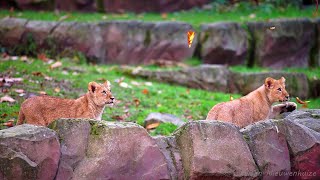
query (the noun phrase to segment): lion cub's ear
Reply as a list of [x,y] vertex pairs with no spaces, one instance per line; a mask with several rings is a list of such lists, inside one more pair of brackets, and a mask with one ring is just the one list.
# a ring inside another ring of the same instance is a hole
[[280,80],[282,83],[286,83],[285,82],[286,79],[283,77],[281,77]]
[[89,92],[90,92],[94,93],[98,85],[96,82],[91,82],[88,84],[88,88]]
[[110,91],[111,87],[111,83],[107,80],[108,81],[105,81],[103,85],[109,89]]
[[270,77],[269,77],[265,79],[265,87],[268,89],[272,89],[274,85],[274,79]]

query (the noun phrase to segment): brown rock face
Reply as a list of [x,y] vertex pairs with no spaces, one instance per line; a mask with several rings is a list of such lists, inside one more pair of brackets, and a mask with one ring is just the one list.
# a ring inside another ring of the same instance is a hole
[[[253,22],[248,23],[249,31],[253,34],[254,43],[255,55],[254,53],[255,64],[265,67],[281,68],[288,67],[308,67],[309,63],[309,54],[312,47],[315,41],[315,26],[310,20],[304,19],[296,19],[292,20],[286,19],[281,20],[276,20],[268,22]],[[274,30],[269,28],[274,27]]]
[[55,132],[47,128],[24,124],[0,131],[0,179],[54,179],[57,171],[60,155],[60,145],[57,137]]
[[[277,131],[276,124],[269,120],[269,121],[260,122],[255,124],[250,125],[240,130],[246,139],[256,163],[258,166],[262,176],[263,176],[263,179],[289,179],[289,172],[291,171],[289,151],[287,145],[286,139],[284,134]],[[281,173],[286,175],[279,176]]]
[[[166,59],[174,61],[181,61],[189,57],[192,57],[195,47],[188,48],[187,39],[187,31],[193,28],[191,25],[183,23],[173,22],[145,23],[134,21],[115,21],[113,22],[101,23],[99,25],[103,31],[103,41],[105,44],[105,50],[103,58],[102,57],[104,63],[113,64],[142,64],[150,62],[151,60]],[[194,43],[195,45],[197,41],[195,37]]]
[[94,0],[67,0],[69,1],[61,0],[55,0],[55,8],[60,10],[67,11],[95,11],[97,10],[96,5],[96,1]]
[[54,8],[54,4],[53,0],[14,0],[16,4],[17,8],[24,10],[53,10]]
[[0,19],[0,44],[4,47],[11,48],[15,48],[18,43],[19,45],[20,41],[20,40],[25,30],[25,25],[26,25],[28,21],[24,19],[12,18],[2,18],[4,19]]
[[[291,168],[292,173],[296,173],[295,178],[300,179],[316,179],[320,177],[320,166],[319,162],[320,156],[320,145],[319,147],[320,139],[320,134],[314,130],[310,129],[303,125],[293,122],[294,118],[289,116],[285,120],[275,121],[281,133],[285,134],[287,143],[290,150],[291,164],[292,170]],[[320,116],[319,112],[317,115]]]
[[201,26],[201,30],[199,44],[201,48],[200,51],[200,56],[204,63],[215,64],[240,65],[244,65],[247,54],[248,48],[248,36],[245,30],[237,23],[215,23],[213,24],[207,24]]
[[236,127],[228,123],[224,123],[217,121],[196,121],[187,123],[174,133],[181,153],[182,162],[184,170],[184,178],[189,179],[257,179],[259,172],[256,166],[248,146],[240,133]]
[[117,123],[93,121],[88,121],[73,119],[62,119],[56,121],[50,126],[58,132],[61,143],[61,164],[58,171],[57,179],[67,179],[71,178],[76,179],[160,179],[170,179],[170,175],[166,161],[164,156],[159,149],[154,139],[150,137],[145,129],[140,126],[133,123]]

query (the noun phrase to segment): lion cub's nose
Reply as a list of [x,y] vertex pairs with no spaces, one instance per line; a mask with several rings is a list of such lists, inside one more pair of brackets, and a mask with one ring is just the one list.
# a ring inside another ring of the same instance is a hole
[[110,97],[111,101],[112,100],[116,99],[114,97]]
[[288,101],[290,98],[289,96],[285,96]]

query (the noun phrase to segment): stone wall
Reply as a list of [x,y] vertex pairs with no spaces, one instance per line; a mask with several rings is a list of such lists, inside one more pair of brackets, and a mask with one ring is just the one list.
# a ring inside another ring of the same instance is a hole
[[6,49],[9,53],[35,55],[40,52],[44,52],[53,56],[72,56],[80,52],[93,62],[111,64],[147,64],[155,60],[181,61],[194,56],[200,57],[204,63],[214,64],[241,65],[268,67],[280,69],[286,67],[312,67],[320,65],[319,46],[320,41],[318,36],[320,29],[318,20],[312,21],[308,19],[289,19],[273,20],[266,22],[252,22],[245,24],[241,24],[233,22],[223,22],[201,25],[200,30],[196,35],[192,47],[188,49],[187,38],[187,31],[194,29],[190,24],[179,22],[157,22],[125,21],[112,21],[96,23],[34,21],[12,18],[2,18],[0,22],[0,46]]
[[51,129],[24,124],[0,131],[0,179],[133,179],[256,179],[260,178],[267,179],[320,179],[320,166],[319,162],[320,152],[320,110],[306,110],[304,111],[296,111],[279,120],[268,120],[253,124],[241,129],[231,124],[218,121],[193,121],[186,123],[178,129],[170,137],[150,137],[145,129],[137,124],[87,120],[83,119],[60,119],[50,125]]

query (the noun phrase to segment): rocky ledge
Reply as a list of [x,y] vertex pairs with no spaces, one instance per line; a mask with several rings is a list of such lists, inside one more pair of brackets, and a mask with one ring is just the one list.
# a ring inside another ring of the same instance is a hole
[[22,125],[0,131],[0,179],[89,179],[149,179],[246,179],[273,178],[286,179],[316,179],[320,177],[320,133],[320,110],[305,110],[303,111],[295,111],[280,120],[269,120],[253,124],[241,129],[231,124],[218,121],[194,121],[186,123],[179,128],[170,137],[150,137],[144,128],[134,123],[123,123],[77,119],[60,119],[50,125],[51,129],[29,125]]

